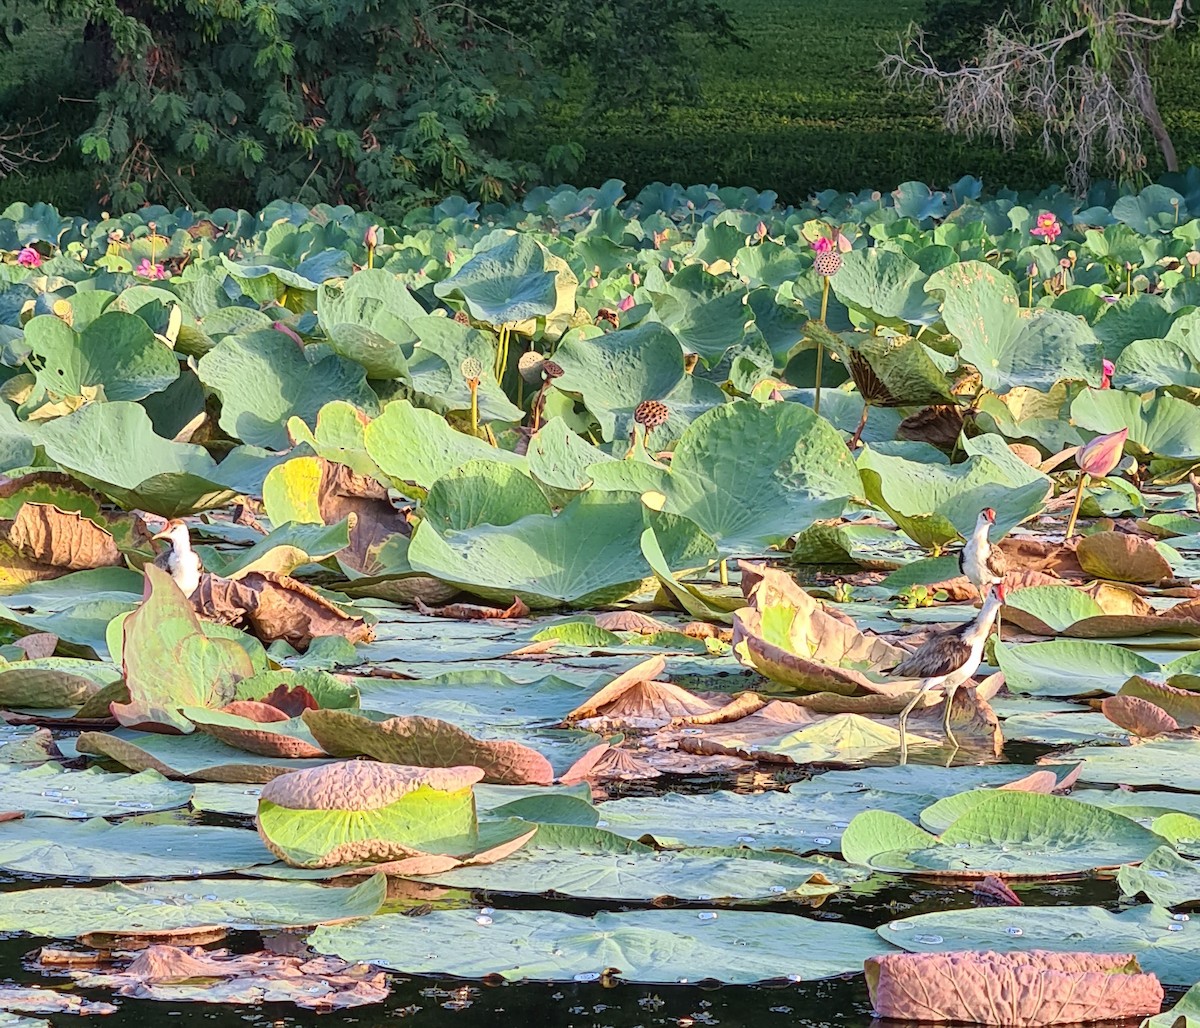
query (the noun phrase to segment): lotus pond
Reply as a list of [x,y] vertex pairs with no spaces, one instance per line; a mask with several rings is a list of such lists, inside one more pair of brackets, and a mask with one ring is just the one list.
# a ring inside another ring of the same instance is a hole
[[[863,963],[903,953],[1063,951],[1113,956],[1096,989],[1116,988],[1132,955],[1192,1020],[1199,1006],[1200,932],[1187,913],[1200,902],[1200,460],[1200,173],[1128,193],[989,195],[970,178],[943,192],[910,182],[891,194],[824,194],[797,208],[747,189],[537,190],[515,209],[448,202],[387,227],[347,208],[143,212],[91,222],[20,204],[0,214],[0,913],[3,1023],[109,1010],[113,1019],[352,1020],[540,1017],[559,1024],[851,1023],[872,1020]],[[946,716],[935,689],[915,700],[902,767],[898,717],[921,683],[892,672],[913,650],[975,620],[980,591],[961,574],[957,550],[983,513],[1005,585],[999,632]]]

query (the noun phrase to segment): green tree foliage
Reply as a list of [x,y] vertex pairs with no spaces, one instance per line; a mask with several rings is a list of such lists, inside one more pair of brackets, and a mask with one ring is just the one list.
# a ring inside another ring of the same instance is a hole
[[548,147],[540,166],[497,158],[494,146],[560,88],[560,73],[581,62],[596,71],[604,92],[667,94],[685,84],[685,47],[697,32],[711,41],[737,41],[720,0],[662,0],[652,6],[602,0],[585,14],[569,0],[501,1],[477,6],[437,0],[0,0],[0,31],[19,32],[22,9],[31,5],[83,28],[83,62],[96,76],[95,119],[78,143],[102,175],[110,203],[121,207],[144,200],[194,203],[189,181],[225,175],[253,183],[257,200],[286,196],[304,202],[348,202],[389,212],[455,191],[486,200],[504,199],[536,174],[572,174],[583,154],[577,146]]

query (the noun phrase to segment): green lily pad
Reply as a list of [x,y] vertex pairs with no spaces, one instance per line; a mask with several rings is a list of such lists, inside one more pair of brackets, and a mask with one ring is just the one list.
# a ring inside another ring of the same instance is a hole
[[[1158,673],[1160,665],[1127,649],[1109,644],[1078,640],[1056,640],[1048,642],[1019,645],[1006,643],[996,646],[996,658],[1009,689],[1014,692],[1042,696],[1080,696],[1116,694],[1132,676]],[[1080,668],[1087,668],[1087,675],[1081,675]]]
[[615,968],[623,981],[672,984],[713,979],[735,985],[777,979],[808,980],[859,972],[864,959],[887,947],[858,926],[783,914],[730,911],[713,912],[689,910],[600,913],[591,918],[548,911],[496,911],[483,923],[472,910],[435,911],[422,919],[419,932],[414,932],[412,920],[401,915],[382,915],[362,924],[319,928],[308,940],[318,952],[375,963],[404,973],[479,978],[497,974],[508,980],[561,981],[593,981]]
[[714,539],[723,555],[755,555],[819,521],[840,516],[850,498],[861,494],[861,484],[854,462],[838,432],[802,404],[778,402],[764,404],[742,401],[713,408],[692,422],[678,442],[669,468],[636,461],[610,461],[590,467],[594,489],[661,492],[666,498],[662,510],[688,518]]
[[172,350],[158,339],[142,317],[113,310],[102,315],[78,332],[54,315],[38,315],[25,325],[25,338],[38,365],[37,384],[48,393],[58,396],[78,397],[98,387],[104,399],[111,401],[136,401],[168,387],[179,376],[179,362]]
[[842,836],[842,854],[848,861],[880,870],[907,873],[940,873],[971,877],[997,873],[1009,876],[1053,876],[1077,874],[1141,860],[1164,842],[1159,836],[1119,814],[1061,797],[1001,789],[974,798],[938,837],[930,834],[898,816],[882,810],[856,815]]
[[308,926],[370,916],[382,906],[387,890],[386,876],[379,874],[353,888],[330,888],[299,882],[248,881],[221,879],[175,882],[146,882],[132,885],[112,884],[98,888],[48,888],[11,891],[0,894],[0,930],[26,933],[51,938],[72,938],[89,933],[133,934],[218,926],[239,930],[258,930]]
[[1146,1028],[1197,1028],[1200,1024],[1200,986],[1193,986],[1174,1007],[1144,1021]]
[[339,287],[327,284],[318,291],[317,316],[334,352],[361,365],[371,379],[405,378],[409,374],[406,352],[417,339],[408,319],[423,317],[427,313],[397,277],[381,269],[364,269],[354,274]]
[[70,771],[57,764],[49,763],[29,768],[17,768],[10,765],[0,765],[0,787],[3,791],[3,808],[9,811],[22,811],[28,816],[46,816],[68,818],[113,817],[184,807],[192,797],[192,787],[183,783],[171,782],[155,771],[149,770],[133,775],[110,774],[94,767],[84,771]]
[[84,659],[63,657],[47,657],[0,665],[0,709],[59,709],[78,706],[103,687],[122,680],[120,671],[112,665]]
[[332,354],[312,362],[287,334],[271,329],[225,338],[199,361],[198,373],[203,384],[215,392],[221,401],[220,426],[230,435],[246,443],[273,449],[286,449],[290,444],[285,423],[294,415],[313,427],[320,409],[329,401],[344,400],[371,414],[379,407],[374,392],[367,386],[363,366]]
[[68,415],[50,421],[32,431],[34,439],[57,464],[126,509],[142,509],[166,517],[178,517],[226,504],[238,491],[222,484],[222,475],[214,461],[202,447],[163,439],[155,434],[145,408],[131,401],[90,404]]
[[87,821],[67,822],[39,818],[10,822],[0,836],[0,866],[11,871],[64,878],[71,877],[114,879],[196,877],[270,862],[272,858],[255,833],[242,829],[163,824],[151,825],[128,821],[113,825],[98,817]]
[[1115,389],[1103,390],[1091,389],[1080,392],[1071,403],[1070,419],[1081,428],[1100,434],[1107,434],[1124,428],[1128,430],[1127,449],[1142,456],[1151,455],[1185,459],[1200,456],[1200,426],[1194,416],[1195,407],[1185,400],[1167,395],[1150,396],[1144,399],[1138,394]]
[[1152,787],[1168,784],[1173,788],[1191,792],[1200,792],[1200,739],[1188,737],[1152,739],[1122,746],[1104,746],[1082,747],[1073,751],[1072,756],[1085,762],[1080,780],[1087,783]]
[[496,326],[521,322],[553,313],[558,303],[559,274],[548,264],[549,251],[527,235],[514,234],[497,245],[476,253],[451,276],[435,285],[434,292],[440,299],[458,294],[465,300],[472,317]]
[[1158,906],[1142,905],[1116,914],[1093,906],[1001,907],[939,911],[893,921],[877,929],[884,940],[911,952],[971,950],[1006,952],[1035,949],[1062,952],[1129,953],[1135,955],[1143,971],[1157,975],[1164,984],[1190,985],[1200,976],[1200,932],[1170,930],[1176,923],[1167,909]]
[[942,293],[942,317],[951,333],[960,340],[959,358],[975,366],[987,388],[1000,395],[1018,386],[1028,386],[1045,391],[1063,379],[1080,380],[1096,386],[1100,385],[1102,348],[1088,324],[1064,311],[1042,308],[1032,310],[1019,304],[1014,280],[982,261],[964,261],[936,271],[925,284],[926,291]]

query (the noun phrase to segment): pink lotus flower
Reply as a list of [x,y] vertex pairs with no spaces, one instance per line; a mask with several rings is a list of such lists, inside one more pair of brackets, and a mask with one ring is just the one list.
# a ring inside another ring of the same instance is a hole
[[375,225],[371,225],[366,230],[364,234],[364,242],[367,247],[373,249],[378,245],[379,226]]
[[165,268],[161,265],[152,262],[147,258],[143,258],[139,264],[134,270],[134,274],[137,276],[150,279],[164,279],[166,276]]
[[1122,458],[1124,445],[1128,435],[1128,428],[1123,428],[1118,431],[1097,437],[1081,447],[1076,456],[1077,465],[1088,477],[1101,478],[1111,473],[1118,465]]
[[1112,376],[1115,370],[1115,366],[1113,362],[1105,358],[1102,363],[1102,381],[1100,387],[1102,389],[1107,389],[1111,388],[1111,382]]
[[591,276],[587,281],[587,288],[592,289],[597,288],[599,284],[599,280],[596,276]]
[[37,268],[41,266],[42,262],[41,256],[33,247],[25,246],[17,253],[17,262],[20,266],[28,268]]
[[1053,243],[1062,232],[1062,227],[1056,216],[1050,212],[1044,212],[1038,216],[1036,225],[1031,231],[1031,235],[1041,237],[1048,243]]
[[816,253],[824,253],[832,251],[833,247],[833,243],[830,239],[823,237],[819,237],[811,243],[812,250]]
[[640,284],[641,278],[640,274],[636,271],[632,271],[630,275],[630,280],[632,285],[636,288]]
[[623,313],[633,308],[635,304],[634,297],[631,295],[626,295],[618,302],[618,310]]

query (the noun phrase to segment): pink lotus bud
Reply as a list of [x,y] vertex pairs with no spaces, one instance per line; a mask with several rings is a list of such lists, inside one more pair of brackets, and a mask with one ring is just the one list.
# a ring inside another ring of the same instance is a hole
[[760,241],[767,237],[768,231],[766,224],[760,220],[756,227],[755,234]]
[[1102,363],[1102,376],[1101,389],[1111,389],[1111,384],[1112,376],[1115,370],[1115,366],[1113,362],[1105,358]]
[[1081,448],[1076,455],[1076,461],[1081,470],[1091,477],[1103,477],[1111,473],[1121,461],[1123,454],[1123,448],[1128,435],[1128,429],[1123,427],[1119,431],[1096,437]]
[[640,283],[641,279],[640,275],[637,271],[633,271],[630,276],[630,280],[632,285],[636,288]]
[[20,266],[28,268],[36,268],[40,267],[42,263],[42,259],[39,253],[33,247],[25,246],[17,253],[17,262]]
[[591,276],[587,281],[587,288],[596,288],[599,284],[599,280],[596,276]]
[[373,224],[366,229],[364,236],[364,242],[367,247],[373,249],[378,245],[379,226]]
[[663,269],[669,274],[673,274],[675,271],[675,266],[672,258],[668,258],[663,265]]
[[832,241],[824,237],[819,237],[811,243],[812,250],[816,253],[823,253],[830,252],[833,247]]
[[446,261],[447,265],[453,265],[455,261],[455,255],[453,251],[447,251],[446,256]]
[[618,302],[618,310],[623,313],[633,308],[635,302],[632,295],[626,295]]
[[304,349],[304,343],[300,336],[289,326],[279,320],[272,323],[272,328],[284,334],[294,341],[298,347],[302,350]]

